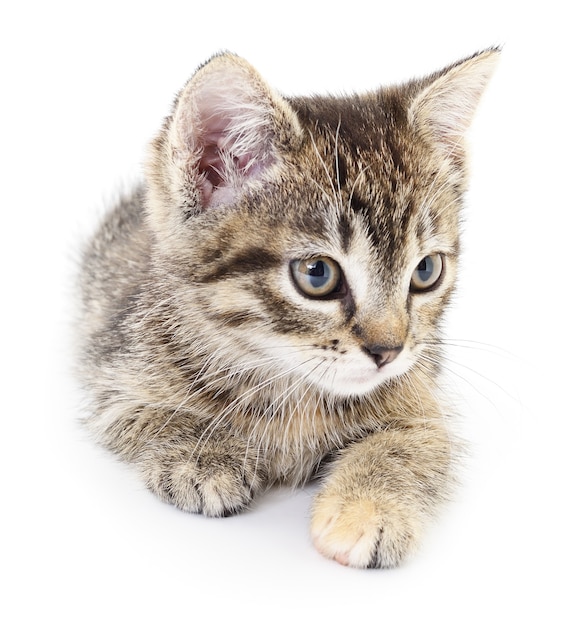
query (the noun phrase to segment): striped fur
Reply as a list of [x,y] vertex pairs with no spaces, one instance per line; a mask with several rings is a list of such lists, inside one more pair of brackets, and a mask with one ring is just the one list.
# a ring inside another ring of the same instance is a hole
[[[82,373],[94,408],[86,421],[100,442],[137,467],[148,487],[162,499],[187,511],[222,517],[248,507],[256,495],[275,483],[298,485],[318,475],[323,485],[314,503],[312,529],[315,545],[325,555],[352,566],[388,567],[396,565],[416,547],[424,527],[448,493],[454,447],[445,424],[449,410],[440,390],[440,321],[454,289],[459,245],[459,214],[466,185],[463,137],[499,51],[487,50],[424,79],[351,97],[284,98],[272,90],[246,61],[228,53],[213,58],[191,77],[151,147],[144,185],[115,205],[85,250],[82,272]],[[326,297],[311,297],[294,277],[294,260],[329,259],[342,277]],[[429,289],[416,289],[411,277],[437,255],[444,268]]]

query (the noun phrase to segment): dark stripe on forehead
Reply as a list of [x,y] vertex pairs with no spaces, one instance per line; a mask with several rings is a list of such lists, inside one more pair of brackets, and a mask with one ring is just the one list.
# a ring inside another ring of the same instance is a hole
[[413,207],[410,201],[403,206],[396,206],[391,193],[385,194],[385,198],[377,197],[374,202],[368,202],[355,192],[351,198],[351,208],[355,214],[362,216],[367,235],[372,245],[379,254],[385,256],[388,264],[393,264],[401,253],[403,242],[407,240],[413,214]]
[[345,158],[341,154],[337,153],[334,157],[334,170],[336,173],[336,180],[333,182],[338,185],[339,190],[343,188],[346,184],[347,178],[347,164]]
[[356,212],[365,213],[369,211],[370,209],[367,203],[362,199],[358,193],[353,192],[350,197],[350,207]]
[[341,246],[344,252],[347,252],[353,235],[353,226],[352,221],[350,216],[345,213],[340,213],[338,220],[338,231],[340,238]]

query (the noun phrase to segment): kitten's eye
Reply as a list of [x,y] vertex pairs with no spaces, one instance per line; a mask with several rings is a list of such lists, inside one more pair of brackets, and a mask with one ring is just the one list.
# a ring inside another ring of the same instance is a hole
[[418,265],[413,273],[411,280],[411,290],[415,292],[427,291],[436,286],[443,273],[444,265],[442,254],[432,254],[423,258]]
[[290,267],[292,276],[296,285],[305,296],[316,298],[321,298],[341,293],[342,281],[342,272],[338,264],[332,259],[325,257],[315,257],[307,260],[295,260],[291,262]]

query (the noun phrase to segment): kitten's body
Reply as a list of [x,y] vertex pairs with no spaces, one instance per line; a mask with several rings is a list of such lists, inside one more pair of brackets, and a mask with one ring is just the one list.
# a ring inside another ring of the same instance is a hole
[[[225,516],[247,506],[255,494],[276,482],[298,485],[325,468],[324,485],[314,504],[313,537],[323,554],[356,566],[395,566],[417,543],[421,528],[448,492],[452,449],[439,396],[439,320],[453,290],[459,243],[458,216],[466,183],[462,137],[498,53],[489,50],[423,81],[350,98],[281,99],[244,61],[230,55],[216,57],[200,69],[186,86],[152,148],[145,187],[119,203],[86,250],[83,272],[84,374],[96,407],[88,422],[103,443],[139,467],[148,486],[163,499],[189,511]],[[436,279],[426,267],[444,267]]]

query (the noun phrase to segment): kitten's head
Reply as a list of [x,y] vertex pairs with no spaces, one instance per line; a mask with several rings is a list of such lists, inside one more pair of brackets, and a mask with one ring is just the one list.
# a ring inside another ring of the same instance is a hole
[[269,88],[252,67],[231,54],[217,56],[197,71],[183,90],[153,147],[148,167],[148,219],[155,236],[155,260],[171,285],[177,313],[175,328],[196,359],[204,339],[207,364],[215,360],[224,371],[284,383],[291,392],[305,393],[306,385],[341,397],[365,394],[415,368],[432,368],[441,315],[454,287],[459,244],[458,219],[466,184],[463,138],[499,53],[489,49],[422,80],[358,96],[284,99]]

